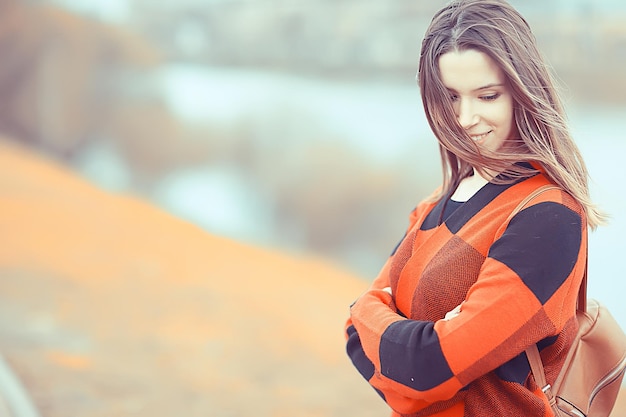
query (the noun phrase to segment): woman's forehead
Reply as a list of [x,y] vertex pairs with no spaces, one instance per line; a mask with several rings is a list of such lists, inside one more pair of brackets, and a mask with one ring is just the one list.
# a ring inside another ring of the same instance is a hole
[[444,54],[439,57],[439,66],[440,76],[443,83],[447,88],[459,91],[470,91],[479,90],[495,86],[505,84],[505,79],[504,74],[494,60],[484,53],[473,49],[459,51],[455,50]]

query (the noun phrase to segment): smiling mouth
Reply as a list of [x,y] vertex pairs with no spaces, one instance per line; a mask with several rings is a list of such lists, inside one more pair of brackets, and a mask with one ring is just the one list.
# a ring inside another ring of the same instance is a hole
[[478,142],[482,140],[488,135],[492,132],[491,130],[489,131],[481,134],[475,135],[470,135],[470,137],[474,140],[472,141]]

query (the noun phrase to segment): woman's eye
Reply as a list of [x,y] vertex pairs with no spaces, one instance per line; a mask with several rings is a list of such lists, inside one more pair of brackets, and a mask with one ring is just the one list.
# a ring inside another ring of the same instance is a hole
[[500,95],[499,93],[494,93],[494,94],[483,96],[480,98],[486,101],[492,101],[497,99]]
[[450,95],[450,100],[454,102],[458,100],[458,96],[456,95]]

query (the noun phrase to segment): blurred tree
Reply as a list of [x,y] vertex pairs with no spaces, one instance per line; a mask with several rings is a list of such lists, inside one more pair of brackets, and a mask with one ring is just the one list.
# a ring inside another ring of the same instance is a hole
[[58,8],[46,6],[30,6],[14,1],[5,1],[0,16],[0,53],[3,57],[3,64],[0,73],[0,129],[5,133],[27,142],[58,156],[69,157],[102,126],[112,103],[123,87],[119,82],[125,74],[155,65],[159,59],[159,53],[147,43],[138,39],[132,32],[75,16]]

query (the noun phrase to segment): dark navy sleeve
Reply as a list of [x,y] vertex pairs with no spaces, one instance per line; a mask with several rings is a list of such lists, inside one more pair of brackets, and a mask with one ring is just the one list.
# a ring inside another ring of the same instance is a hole
[[576,263],[581,245],[582,233],[581,219],[579,215],[565,206],[554,202],[543,202],[524,209],[514,216],[503,235],[492,246],[489,253],[490,257],[503,263],[516,273],[531,290],[543,305],[567,279]]

